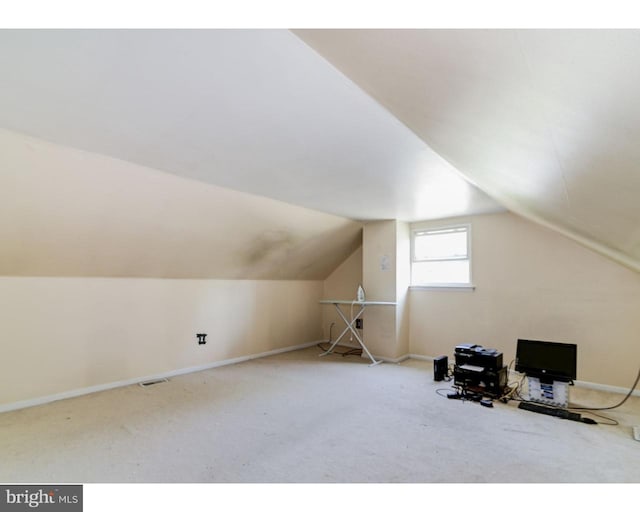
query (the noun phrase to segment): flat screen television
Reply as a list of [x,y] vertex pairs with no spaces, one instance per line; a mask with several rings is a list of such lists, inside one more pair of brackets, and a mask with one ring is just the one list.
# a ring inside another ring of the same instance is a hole
[[573,344],[534,340],[518,339],[517,344],[515,370],[531,377],[537,377],[544,381],[560,381],[571,382],[576,379],[577,365],[577,345]]

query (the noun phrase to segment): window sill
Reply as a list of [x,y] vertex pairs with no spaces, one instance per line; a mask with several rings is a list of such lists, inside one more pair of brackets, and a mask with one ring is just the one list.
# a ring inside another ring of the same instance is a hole
[[411,285],[409,288],[412,290],[423,290],[427,291],[436,290],[446,290],[469,291],[474,291],[476,287],[472,284],[463,284],[459,285],[455,284],[445,284],[443,285]]

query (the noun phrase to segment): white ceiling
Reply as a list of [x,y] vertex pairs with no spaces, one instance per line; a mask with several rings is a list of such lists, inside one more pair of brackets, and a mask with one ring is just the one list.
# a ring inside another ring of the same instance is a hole
[[324,30],[46,30],[0,30],[0,127],[71,147],[353,219],[421,220],[509,209],[555,229],[632,267],[640,270],[640,145],[640,31],[633,30]]
[[472,181],[511,210],[553,228],[640,271],[640,59],[640,30],[302,30],[295,33],[366,91]]
[[500,210],[501,206],[470,184],[424,142],[296,36],[285,30],[0,30],[0,127],[68,146],[105,155],[219,185],[358,220],[379,219],[417,220]]

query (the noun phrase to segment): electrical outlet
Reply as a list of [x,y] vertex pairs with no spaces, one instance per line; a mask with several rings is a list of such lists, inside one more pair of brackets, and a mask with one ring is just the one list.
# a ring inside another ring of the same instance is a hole
[[363,329],[363,319],[359,318],[357,320],[356,318],[355,327],[358,329]]

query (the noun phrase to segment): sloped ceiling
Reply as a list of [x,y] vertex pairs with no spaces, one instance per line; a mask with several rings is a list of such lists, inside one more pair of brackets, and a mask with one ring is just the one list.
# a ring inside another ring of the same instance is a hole
[[355,221],[266,198],[204,183],[104,156],[76,150],[0,129],[0,275],[249,279],[323,279],[361,244],[361,224]]
[[463,179],[458,172],[399,121],[288,30],[6,30],[0,32],[0,126],[66,146],[105,155],[187,177],[358,220],[379,219],[413,220],[473,212],[495,211],[501,207]]
[[391,112],[440,155],[499,202],[515,212],[557,230],[625,264],[640,271],[640,83],[640,30],[299,30],[294,32]]
[[0,275],[36,275],[262,279],[323,279],[360,244],[362,221],[373,219],[413,220],[501,210],[501,206],[467,181],[421,139],[288,30],[2,30],[0,34],[0,216]]
[[[2,196],[7,234],[3,275],[157,275],[162,277],[317,278],[327,274],[328,268],[301,269],[308,256],[294,258],[291,242],[304,232],[304,223],[295,224],[295,237],[285,238],[282,219],[327,214],[308,234],[321,236],[330,263],[350,254],[361,221],[392,218],[409,221],[491,212],[506,208],[559,231],[631,267],[640,270],[640,184],[638,139],[640,134],[640,39],[638,31],[570,30],[5,30],[0,31],[0,123],[4,138],[38,150],[0,156],[4,184]],[[128,205],[110,220],[107,197],[90,188],[81,172],[62,177],[78,150],[100,175],[98,184],[117,175],[121,188],[108,189],[114,205]],[[223,265],[239,253],[258,254],[250,246],[262,232],[279,256],[277,265]],[[261,214],[255,229],[248,229],[242,200],[221,200],[229,190],[252,194],[252,205],[264,198],[276,201],[264,211],[285,207],[280,214]],[[79,194],[55,193],[72,209],[63,224],[53,225],[59,203],[49,201],[36,187],[59,183]],[[51,232],[48,240],[73,239],[83,242],[45,246],[32,244],[36,230]],[[158,191],[149,175],[159,171],[180,180]],[[195,216],[188,213],[188,203],[230,205]],[[180,255],[162,245],[165,236],[193,249]],[[166,253],[166,260],[146,266],[150,246]],[[109,247],[123,248],[115,255],[90,232],[108,232]],[[173,186],[183,192],[180,205],[169,206]],[[90,255],[110,254],[111,266],[100,266]],[[48,151],[58,154],[57,166],[47,165]],[[102,205],[98,216],[83,192]],[[33,173],[22,181],[14,173]]]

